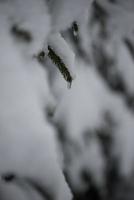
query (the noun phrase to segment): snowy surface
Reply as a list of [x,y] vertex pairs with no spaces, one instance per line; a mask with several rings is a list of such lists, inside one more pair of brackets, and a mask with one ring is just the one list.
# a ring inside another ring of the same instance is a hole
[[[43,8],[43,1],[38,2],[34,0],[35,4],[29,0],[27,5],[23,4],[23,6],[21,1],[13,1],[14,4],[11,7],[7,4],[2,4],[0,8],[2,12],[0,12],[0,23],[2,27],[0,31],[0,94],[1,98],[0,102],[0,156],[0,174],[11,172],[21,176],[30,178],[42,187],[43,190],[55,199],[59,200],[66,199],[71,199],[71,193],[67,185],[59,165],[55,139],[55,130],[49,123],[46,117],[44,110],[47,106],[53,107],[54,103],[54,99],[50,91],[47,78],[47,74],[36,60],[32,57],[31,50],[37,52],[41,47],[47,36],[49,28],[49,23],[47,13],[43,9],[43,15],[40,13]],[[27,31],[27,26],[32,29],[29,31],[35,33],[35,43],[34,40],[30,46],[30,51],[26,44],[25,52],[21,50],[14,40],[10,33],[10,28],[16,18],[20,17],[20,25],[22,19],[22,25]],[[24,199],[20,189],[20,194],[17,188],[16,194]],[[31,12],[35,13],[35,19],[33,18],[33,14],[29,12],[30,7],[34,8]],[[13,196],[15,191],[13,185]],[[15,14],[15,8],[18,12]],[[12,185],[10,189],[12,194]],[[44,19],[42,18],[44,14]]]
[[121,0],[117,0],[116,3],[111,3],[110,1],[106,0],[97,0],[102,7],[103,8],[105,9],[108,14],[109,18],[107,29],[108,29],[110,34],[114,34],[116,36],[114,37],[129,35],[133,34],[134,26],[133,27],[134,14],[133,12],[134,4],[133,0],[127,0],[129,1]]
[[72,77],[73,79],[75,76],[75,69],[74,69],[75,56],[73,51],[69,45],[64,39],[61,35],[60,33],[56,33],[51,35],[50,34],[48,41],[48,45],[50,45],[50,46],[57,54],[64,62],[64,63],[66,66]]
[[[22,177],[27,177],[36,182],[56,200],[71,200],[71,193],[62,172],[62,167],[69,175],[71,185],[74,190],[79,191],[85,191],[89,185],[81,176],[82,173],[92,174],[93,180],[100,189],[105,185],[105,179],[106,163],[100,142],[96,134],[99,129],[109,127],[113,132],[113,140],[112,154],[118,157],[120,161],[120,171],[122,175],[127,177],[131,175],[134,169],[134,136],[133,132],[134,128],[134,116],[133,112],[126,104],[124,100],[124,94],[118,94],[110,89],[95,67],[94,62],[86,64],[82,59],[75,56],[75,51],[66,39],[62,37],[60,31],[65,31],[74,21],[78,21],[79,28],[82,47],[89,57],[92,50],[91,42],[95,40],[98,36],[98,26],[94,27],[94,35],[90,34],[90,28],[89,21],[92,1],[86,0],[51,0],[48,5],[42,0],[15,0],[9,1],[0,1],[0,106],[0,174],[11,172],[17,173]],[[134,67],[133,59],[122,40],[123,36],[132,37],[134,16],[133,11],[134,5],[133,1],[117,0],[117,5],[104,0],[97,0],[103,8],[105,8],[109,14],[107,30],[112,38],[108,44],[104,45],[109,56],[115,57],[116,63],[115,67],[122,77],[127,88],[127,92],[132,95],[134,94]],[[47,68],[54,67],[52,63],[43,62],[43,68],[35,57],[41,50],[46,48],[48,43],[64,61],[72,75],[76,75],[70,90],[67,89],[65,82],[58,71],[53,70],[52,75],[52,81],[49,80],[49,74],[52,70]],[[15,184],[7,185],[1,181],[0,191],[1,199],[5,200],[17,198],[21,200],[27,200],[34,199],[28,195],[25,189]],[[27,30],[32,36],[32,41],[29,43],[23,43],[16,39],[11,33],[11,28],[15,23],[21,30]],[[58,132],[53,125],[62,128],[66,138],[65,145],[57,142],[57,137]],[[35,199],[40,200],[41,196],[28,185],[30,193]],[[47,109],[55,110],[53,118],[50,123],[47,117]],[[105,113],[109,113],[114,123],[109,125],[105,117]],[[66,161],[66,154],[70,160],[69,164]]]
[[52,30],[57,31],[64,30],[70,27],[73,22],[76,21],[84,16],[84,14],[89,6],[89,4],[93,1],[91,0],[67,0],[69,1],[61,0],[52,0],[50,5],[52,16],[52,20],[53,26]]

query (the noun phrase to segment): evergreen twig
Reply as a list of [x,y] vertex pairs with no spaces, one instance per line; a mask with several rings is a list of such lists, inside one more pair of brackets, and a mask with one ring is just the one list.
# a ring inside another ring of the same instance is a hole
[[73,79],[68,69],[62,60],[49,45],[48,47],[48,51],[49,49],[48,56],[52,61],[58,68],[61,73],[66,81],[68,82],[70,87],[71,87],[72,81]]

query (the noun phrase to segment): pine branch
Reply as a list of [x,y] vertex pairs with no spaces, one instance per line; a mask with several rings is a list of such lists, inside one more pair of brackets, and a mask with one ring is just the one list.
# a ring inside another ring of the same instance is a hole
[[47,55],[44,51],[39,52],[37,56],[35,56],[40,63],[43,63],[46,55],[47,56],[48,56],[51,61],[57,66],[60,72],[63,76],[66,81],[67,81],[69,85],[68,85],[70,89],[73,80],[73,76],[72,78],[71,74],[66,66],[62,60],[59,55],[56,54],[54,50],[49,46],[51,45],[48,45],[48,51]]
[[69,87],[71,87],[72,81],[73,79],[68,69],[62,60],[49,45],[48,47],[48,51],[49,49],[48,56],[52,61],[58,68],[61,73],[66,81],[69,83]]

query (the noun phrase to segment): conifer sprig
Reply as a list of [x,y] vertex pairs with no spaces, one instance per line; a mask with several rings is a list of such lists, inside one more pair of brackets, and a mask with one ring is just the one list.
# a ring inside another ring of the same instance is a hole
[[61,73],[66,81],[69,83],[69,87],[71,87],[72,81],[73,79],[68,69],[62,60],[49,45],[48,48],[48,56],[52,61],[58,68]]

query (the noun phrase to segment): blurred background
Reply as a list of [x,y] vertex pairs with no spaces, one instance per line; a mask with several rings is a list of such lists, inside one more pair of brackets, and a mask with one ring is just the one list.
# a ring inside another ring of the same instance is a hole
[[[43,111],[46,117],[45,122],[54,129],[54,134],[60,166],[63,173],[75,200],[130,200],[134,199],[134,28],[133,24],[134,14],[134,4],[133,0],[116,0],[118,1],[99,0],[89,1],[91,0],[77,1],[52,0],[46,1],[46,5],[49,15],[56,21],[52,21],[52,32],[45,40],[36,40],[34,44],[34,33],[37,38],[42,36],[44,30],[49,33],[50,26],[47,21],[42,30],[39,30],[42,25],[42,21],[39,22],[34,19],[27,21],[31,24],[31,30],[25,23],[20,26],[21,22],[11,20],[12,28],[10,33],[10,37],[14,38],[14,44],[24,57],[27,68],[29,60],[28,57],[37,53],[38,64],[45,73],[45,88],[42,81],[36,90],[44,90],[45,98],[45,109]],[[70,88],[67,87],[67,81],[62,78],[68,76],[64,73],[64,69],[59,71],[62,62],[73,77],[72,83]],[[51,47],[60,60],[58,60],[54,57],[49,56],[50,48],[47,56],[47,44]],[[31,68],[33,72],[34,80],[40,78],[40,72],[37,74],[38,78],[36,78],[36,71]],[[41,49],[38,45],[37,41],[39,41],[39,45],[43,41],[44,47]],[[32,1],[29,0],[29,7],[32,11]],[[14,19],[21,15],[19,10]],[[3,10],[3,1],[0,1],[0,6]],[[7,0],[7,7],[11,6]],[[34,16],[34,12],[27,16]],[[3,56],[7,52],[2,50]],[[8,13],[7,9],[2,16]],[[35,8],[38,3],[35,1]]]

